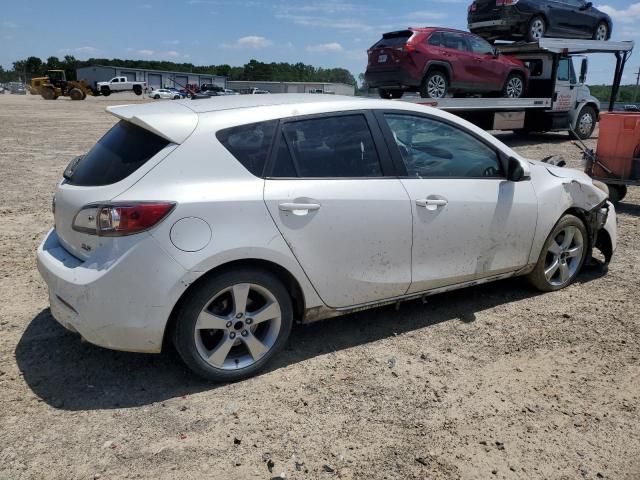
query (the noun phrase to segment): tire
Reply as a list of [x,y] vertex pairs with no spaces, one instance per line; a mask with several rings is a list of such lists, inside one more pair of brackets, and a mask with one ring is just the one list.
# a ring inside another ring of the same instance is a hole
[[72,89],[71,89],[69,93],[69,97],[74,101],[81,100],[83,99],[83,93],[80,89],[74,88]]
[[449,82],[446,74],[441,70],[435,69],[428,72],[423,81],[420,88],[420,96],[423,98],[429,98],[440,99],[445,97],[449,89]]
[[547,27],[547,24],[544,18],[540,16],[534,16],[530,21],[527,27],[526,39],[530,42],[536,42],[545,36]]
[[609,191],[609,200],[613,203],[617,203],[621,201],[627,196],[628,190],[626,185],[614,184],[607,184]]
[[106,97],[110,96],[111,92],[110,88],[106,87],[105,87],[101,89],[101,91],[102,95]]
[[181,98],[181,96],[180,95],[176,95],[172,98],[175,100],[180,100]]
[[82,93],[82,100],[85,100],[87,96],[87,94],[84,90]]
[[505,98],[522,98],[525,92],[525,82],[524,78],[521,74],[517,73],[512,73],[508,76],[503,89],[502,96]]
[[43,88],[41,91],[41,96],[46,100],[54,100],[57,98],[55,92],[53,88]]
[[592,134],[595,129],[597,121],[597,114],[595,110],[591,106],[587,105],[581,110],[579,115],[576,121],[576,126],[574,130],[575,134],[579,139],[584,140],[590,138]]
[[607,23],[605,22],[600,22],[594,31],[593,36],[593,40],[605,41],[609,39],[609,28]]
[[[245,268],[238,268],[208,278],[191,292],[179,310],[174,332],[174,345],[185,364],[197,374],[209,380],[220,382],[238,381],[254,375],[266,366],[270,361],[286,344],[293,322],[293,307],[288,291],[279,279],[268,271]],[[268,308],[268,313],[257,323],[258,313]],[[201,327],[208,322],[214,327],[209,329]]]
[[157,100],[158,99],[160,99],[160,96],[156,94],[153,98]]
[[140,96],[142,93],[142,89],[141,87],[136,85],[136,86],[133,87],[133,91],[135,95]]
[[567,214],[560,219],[547,239],[543,247],[538,261],[533,271],[528,275],[528,279],[533,286],[542,291],[546,292],[559,290],[565,288],[575,280],[581,269],[588,252],[588,235],[584,223],[576,216]]

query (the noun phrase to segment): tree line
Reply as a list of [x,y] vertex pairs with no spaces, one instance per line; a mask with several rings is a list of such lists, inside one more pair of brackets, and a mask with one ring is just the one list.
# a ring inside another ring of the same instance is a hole
[[95,65],[114,66],[137,69],[147,69],[227,76],[229,80],[267,81],[290,81],[343,83],[356,86],[356,80],[350,72],[343,68],[323,68],[305,64],[300,62],[293,64],[283,62],[277,63],[265,63],[252,59],[242,67],[234,67],[227,64],[203,66],[197,66],[190,63],[178,63],[166,61],[136,60],[93,58],[86,60],[79,60],[69,54],[62,59],[52,56],[44,60],[34,56],[13,62],[13,70],[4,70],[0,65],[0,81],[4,82],[21,80],[28,82],[31,78],[45,75],[48,70],[65,70],[67,79],[76,81],[76,68]]
[[[622,103],[631,103],[640,102],[640,89],[634,85],[624,85],[620,87],[618,95],[617,102]],[[603,102],[609,102],[612,87],[607,85],[596,85],[590,87],[591,94]]]

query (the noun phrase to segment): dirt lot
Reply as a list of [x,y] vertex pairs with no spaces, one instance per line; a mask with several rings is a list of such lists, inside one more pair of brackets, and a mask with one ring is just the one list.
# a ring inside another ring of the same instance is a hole
[[[267,479],[283,474],[288,478],[419,479],[463,478],[640,479],[640,189],[633,190],[619,209],[619,249],[608,273],[596,268],[582,274],[577,284],[559,293],[539,295],[519,279],[434,297],[425,306],[418,302],[370,311],[295,329],[289,347],[266,374],[233,385],[210,385],[188,373],[172,352],[154,356],[109,351],[87,344],[55,323],[49,313],[45,287],[35,267],[35,249],[52,223],[50,208],[53,189],[69,159],[87,150],[115,120],[103,111],[106,105],[129,102],[130,98],[120,96],[76,102],[0,94],[0,390],[0,479],[182,478]],[[534,159],[559,152],[579,167],[579,153],[564,134],[544,135],[522,140],[511,134],[500,134],[502,140]]]

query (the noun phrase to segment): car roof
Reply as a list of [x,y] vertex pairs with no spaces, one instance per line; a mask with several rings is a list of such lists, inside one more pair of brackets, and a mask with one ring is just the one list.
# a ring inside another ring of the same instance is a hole
[[181,144],[191,135],[200,122],[214,121],[222,128],[239,124],[244,124],[275,119],[317,114],[364,110],[400,110],[411,112],[426,113],[466,127],[514,156],[518,155],[479,128],[452,114],[429,106],[415,103],[374,98],[321,94],[272,94],[268,95],[240,95],[218,96],[196,100],[181,100],[107,107],[107,111],[117,117],[151,131],[174,143]]
[[438,31],[439,32],[446,32],[463,34],[471,36],[476,36],[469,32],[456,29],[449,28],[443,27],[408,27],[408,30],[414,31],[420,33],[425,33]]

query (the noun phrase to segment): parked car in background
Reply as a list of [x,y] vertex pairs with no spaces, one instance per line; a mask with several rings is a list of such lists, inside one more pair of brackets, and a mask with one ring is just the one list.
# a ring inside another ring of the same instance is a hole
[[521,98],[525,93],[529,71],[520,60],[503,55],[483,39],[470,33],[451,29],[429,27],[427,28],[410,28],[406,30],[385,33],[380,40],[368,50],[368,64],[365,76],[365,81],[369,87],[378,88],[380,98],[401,98],[406,91],[418,91],[423,98],[442,98],[449,94],[475,94],[479,93],[504,96],[510,98]]
[[180,96],[180,98],[186,98],[187,96],[187,92],[184,90],[180,90],[174,87],[173,87],[166,89]]
[[222,87],[216,84],[205,84],[207,83],[200,85],[200,92],[204,93],[205,92],[214,92],[219,94],[224,92],[224,87]]
[[[444,111],[405,102],[305,94],[277,94],[256,98],[230,96],[185,105],[170,102],[106,108],[120,120],[87,154],[71,161],[55,191],[54,226],[37,251],[38,267],[48,287],[52,316],[90,342],[107,348],[156,353],[171,339],[185,363],[198,374],[215,381],[234,381],[254,374],[267,365],[285,345],[294,321],[307,322],[524,274],[541,291],[556,291],[573,283],[595,244],[609,261],[616,246],[616,212],[607,201],[606,186],[595,183],[582,172],[526,160],[480,128]],[[509,290],[509,283],[495,288]]]
[[105,96],[109,96],[113,92],[132,91],[137,95],[141,95],[147,87],[147,82],[128,81],[127,77],[115,77],[108,81],[96,83],[96,91]]
[[156,99],[179,99],[183,98],[179,92],[170,89],[166,89],[160,88],[162,89],[155,89],[148,93],[148,97]]
[[4,94],[5,93],[5,89],[3,85],[1,83],[0,86],[0,94]]
[[468,7],[468,27],[470,31],[490,40],[517,40],[524,39],[530,42],[534,42],[545,36],[564,38],[579,38],[599,40],[609,40],[612,32],[612,21],[609,15],[594,7],[592,2],[581,0],[518,0],[514,1],[496,0],[476,0]]
[[248,88],[244,89],[240,89],[239,92],[240,94],[245,95],[250,94],[248,95],[263,94],[271,94],[271,92],[267,90],[256,88]]
[[11,94],[26,95],[27,91],[25,85],[19,82],[9,82],[7,86],[8,86],[8,89]]

